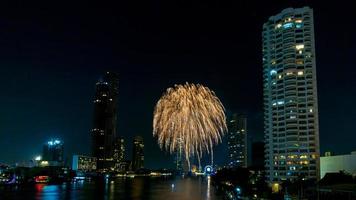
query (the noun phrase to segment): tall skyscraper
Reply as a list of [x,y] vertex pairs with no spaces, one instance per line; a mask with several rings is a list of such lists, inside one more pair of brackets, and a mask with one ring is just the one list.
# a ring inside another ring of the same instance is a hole
[[115,165],[115,170],[118,171],[122,171],[120,166],[121,166],[124,161],[125,157],[125,152],[124,139],[122,137],[118,137],[115,139],[114,146],[114,153],[113,157]]
[[113,150],[114,142],[116,137],[117,115],[118,82],[118,76],[111,72],[106,72],[102,78],[96,83],[96,91],[94,101],[94,108],[93,127],[91,131],[92,141],[92,156],[97,158],[97,169],[102,171],[106,171],[114,168],[113,155],[114,154]]
[[63,143],[63,142],[59,140],[51,140],[44,144],[43,148],[42,161],[48,162],[46,163],[48,164],[46,165],[55,166],[63,165],[63,160],[64,162],[63,155],[64,150]]
[[143,139],[141,136],[137,136],[134,138],[133,145],[133,151],[132,166],[132,170],[135,170],[133,171],[140,169],[144,167],[144,144]]
[[233,114],[231,118],[228,122],[228,151],[229,161],[228,166],[233,167],[247,167],[247,122],[246,117],[241,115]]
[[178,147],[176,151],[175,160],[176,170],[179,171],[183,171],[183,166],[185,159],[184,161],[184,156],[182,140],[180,138],[178,141]]
[[263,26],[263,72],[265,135],[265,161],[266,175],[270,183],[288,180],[292,181],[298,178],[313,179],[318,178],[319,170],[319,135],[317,91],[314,36],[313,11],[309,6],[302,8],[289,8],[276,15],[271,17]]

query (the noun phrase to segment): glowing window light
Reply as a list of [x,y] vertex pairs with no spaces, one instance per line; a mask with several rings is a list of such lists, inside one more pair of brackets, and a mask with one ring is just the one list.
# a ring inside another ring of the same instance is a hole
[[312,113],[313,111],[312,107],[310,110],[309,108],[309,112]]
[[304,74],[304,72],[302,71],[298,71],[298,73],[297,73],[299,76]]
[[281,79],[282,77],[282,75],[280,75],[279,74],[278,79]]
[[297,29],[302,28],[302,24],[296,24],[296,28],[299,28]]
[[302,23],[302,20],[301,19],[297,19],[296,21],[295,19],[295,23]]
[[276,103],[279,105],[283,105],[284,104],[284,100],[281,100]]
[[299,50],[304,49],[304,44],[298,44],[297,46],[296,44],[296,49]]
[[275,70],[271,70],[270,73],[271,76],[277,74],[277,71]]
[[291,22],[287,23],[286,22],[283,26],[284,29],[291,28],[293,27],[293,23]]
[[276,29],[277,29],[281,28],[282,24],[281,25],[280,23],[276,25],[275,28]]

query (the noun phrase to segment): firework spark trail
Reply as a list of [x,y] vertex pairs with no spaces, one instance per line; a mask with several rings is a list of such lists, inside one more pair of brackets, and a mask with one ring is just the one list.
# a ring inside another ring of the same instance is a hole
[[215,93],[208,88],[198,84],[197,85],[187,83],[183,85],[176,85],[172,88],[168,88],[166,92],[157,103],[154,111],[153,128],[153,135],[157,136],[160,147],[172,153],[176,151],[179,147],[179,140],[182,144],[183,150],[190,169],[190,162],[189,158],[197,156],[199,164],[204,152],[211,153],[212,155],[213,145],[220,143],[224,133],[227,129],[226,124],[225,109]]

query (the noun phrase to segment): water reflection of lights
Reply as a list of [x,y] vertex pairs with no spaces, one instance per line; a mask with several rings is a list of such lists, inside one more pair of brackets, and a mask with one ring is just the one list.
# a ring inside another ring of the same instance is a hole
[[55,200],[59,199],[59,198],[61,194],[60,190],[58,185],[51,185],[41,184],[37,184],[35,185],[36,191],[36,199],[43,200]]
[[210,195],[211,189],[211,178],[209,175],[207,178],[207,195],[206,199],[209,200],[211,199]]
[[175,184],[173,182],[171,185],[171,190],[173,193],[175,186]]
[[116,182],[112,181],[110,183],[110,188],[109,195],[108,195],[110,200],[114,200],[115,198],[115,183]]

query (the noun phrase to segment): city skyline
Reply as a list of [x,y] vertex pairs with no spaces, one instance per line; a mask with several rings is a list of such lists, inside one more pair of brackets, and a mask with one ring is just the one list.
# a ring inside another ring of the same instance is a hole
[[[139,34],[129,40],[132,45],[127,52],[123,52],[128,45],[121,49],[112,47],[110,43],[113,39],[111,34],[107,39],[97,32],[85,36],[80,40],[83,44],[74,42],[73,49],[67,53],[63,50],[71,46],[71,38],[80,37],[81,30],[76,29],[66,32],[71,25],[60,24],[71,20],[67,19],[62,20],[53,16],[48,17],[58,23],[53,27],[47,27],[48,22],[37,16],[32,16],[28,21],[21,19],[16,23],[10,19],[3,21],[5,26],[12,27],[19,23],[32,27],[28,31],[36,33],[31,37],[41,45],[37,46],[31,42],[26,43],[26,37],[21,34],[15,36],[5,35],[9,41],[18,41],[20,47],[11,47],[11,43],[6,43],[2,50],[3,54],[1,62],[4,67],[0,70],[5,82],[1,87],[5,97],[1,101],[3,113],[0,117],[2,124],[0,137],[1,145],[0,162],[13,162],[29,159],[41,152],[42,142],[52,138],[62,138],[65,144],[66,157],[71,158],[71,154],[79,154],[90,155],[90,146],[89,130],[91,129],[93,88],[97,79],[107,70],[118,72],[120,78],[118,116],[118,134],[122,134],[126,141],[131,141],[138,132],[143,135],[145,143],[145,163],[150,168],[154,168],[156,162],[163,167],[168,165],[164,161],[169,158],[173,167],[173,158],[166,153],[162,153],[152,137],[151,120],[154,105],[165,89],[176,83],[192,82],[203,83],[216,92],[229,112],[245,113],[249,121],[249,132],[257,140],[263,140],[262,93],[262,57],[259,51],[261,26],[269,17],[293,5],[281,4],[274,8],[263,12],[256,8],[251,13],[235,14],[230,9],[223,7],[218,12],[228,11],[236,19],[240,16],[246,15],[245,19],[255,16],[254,12],[263,13],[257,19],[245,22],[238,21],[245,28],[250,28],[254,31],[251,37],[236,32],[240,29],[224,28],[217,22],[204,21],[202,32],[196,32],[190,37],[183,34],[188,32],[188,28],[182,30],[182,36],[168,34],[172,40],[162,34],[157,47],[150,52],[146,46],[152,47],[156,38],[153,33],[147,36],[151,41],[143,45],[138,44],[143,36]],[[325,5],[326,9],[317,6],[309,5],[314,9],[318,74],[321,151],[331,150],[337,153],[345,153],[353,151],[354,146],[344,141],[353,141],[352,125],[355,120],[352,114],[356,111],[352,106],[355,90],[352,86],[355,82],[355,70],[351,69],[355,43],[353,39],[345,43],[345,38],[349,38],[356,33],[351,29],[342,36],[328,26],[341,24],[347,29],[347,22],[353,23],[346,13],[336,12],[341,16],[333,16],[335,20],[344,18],[344,22],[336,22],[326,16],[333,6]],[[247,37],[247,42],[243,42],[228,34],[227,38],[231,39],[231,46],[222,38],[229,30],[241,37]],[[188,13],[182,20],[187,23],[189,17],[195,17],[199,14]],[[226,143],[216,149],[222,154],[226,153]],[[179,45],[179,40],[196,41],[191,44],[183,42],[188,48]],[[179,24],[179,20],[163,12],[174,20],[178,27],[186,27]],[[148,32],[152,30],[146,24],[139,27]],[[15,150],[7,148],[8,144],[19,145]],[[112,24],[107,21],[102,26],[99,22],[93,23],[98,27]],[[332,118],[341,114],[345,111],[349,111],[339,119]],[[234,74],[236,65],[240,67],[238,75]],[[204,45],[209,38],[218,40]],[[121,41],[114,44],[119,46],[126,35],[121,35]],[[337,42],[329,41],[330,36],[334,36]],[[168,41],[173,47],[169,48],[164,43]],[[228,46],[227,50],[213,50]],[[228,25],[234,20],[229,20],[222,25]],[[330,138],[337,133],[341,138]],[[246,56],[235,55],[245,51]],[[226,15],[217,18],[222,22]],[[329,84],[332,76],[335,85]],[[209,23],[213,26],[214,30],[208,28]],[[226,161],[222,159],[217,162],[221,164]],[[172,56],[177,50],[179,56]],[[339,58],[345,58],[340,65]],[[100,51],[94,50],[98,44]],[[244,6],[254,8],[253,4]],[[190,54],[195,55],[194,59],[190,58]],[[210,4],[209,10],[215,10]],[[150,19],[154,19],[154,15],[150,14]],[[192,21],[187,26],[194,26]],[[336,65],[340,70],[333,70]],[[92,42],[88,42],[92,38],[96,39]],[[128,152],[132,149],[128,144]],[[107,27],[104,32],[112,29]],[[33,27],[39,21],[40,25]],[[132,20],[143,19],[138,17]],[[133,58],[136,62],[130,63]],[[342,126],[340,130],[338,124]]]

